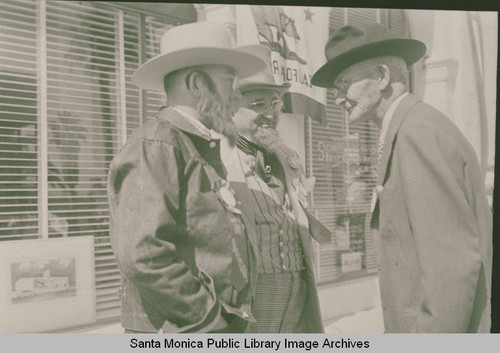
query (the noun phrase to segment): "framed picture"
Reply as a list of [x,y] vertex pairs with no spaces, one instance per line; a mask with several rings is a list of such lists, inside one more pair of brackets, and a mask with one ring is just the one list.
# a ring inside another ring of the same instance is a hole
[[93,253],[94,243],[92,235],[81,237],[11,241],[0,242],[0,333],[33,332],[42,332],[86,324],[95,322],[96,318],[95,300],[94,257]]

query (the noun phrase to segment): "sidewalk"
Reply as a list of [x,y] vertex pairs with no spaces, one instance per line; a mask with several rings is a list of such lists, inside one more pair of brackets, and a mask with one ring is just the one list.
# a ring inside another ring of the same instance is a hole
[[[325,322],[325,333],[331,334],[338,333],[384,333],[384,327],[382,315],[382,307],[376,307],[372,309],[358,312],[352,315],[343,317],[327,324]],[[86,331],[80,333],[99,334],[104,334],[123,333],[123,329],[119,323],[115,323]]]
[[384,333],[384,326],[381,305],[372,309],[358,312],[352,315],[340,318],[328,324],[325,324],[325,333]]

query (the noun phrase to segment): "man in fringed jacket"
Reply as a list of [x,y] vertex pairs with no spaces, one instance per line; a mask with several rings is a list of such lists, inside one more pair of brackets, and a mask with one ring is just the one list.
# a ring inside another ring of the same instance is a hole
[[254,74],[264,66],[264,62],[254,56],[236,50],[231,36],[222,25],[200,22],[172,28],[161,39],[161,54],[142,65],[133,75],[133,82],[144,89],[166,92],[168,106],[132,134],[125,145],[110,164],[109,195],[112,221],[111,228],[112,247],[122,275],[122,325],[127,332],[243,332],[250,321],[254,321],[250,306],[252,289],[255,285],[255,260],[244,224],[244,218],[231,188],[226,179],[225,159],[235,151],[236,135],[232,115],[240,96],[237,86],[237,79]]

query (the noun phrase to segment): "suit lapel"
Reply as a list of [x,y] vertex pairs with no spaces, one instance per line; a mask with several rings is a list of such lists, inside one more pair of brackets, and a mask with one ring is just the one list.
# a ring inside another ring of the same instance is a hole
[[386,177],[387,167],[391,157],[393,149],[393,144],[398,131],[403,121],[406,114],[411,107],[420,101],[418,98],[410,94],[402,100],[396,109],[393,117],[388,129],[387,134],[384,141],[384,145],[380,162],[378,166],[378,170],[377,185],[383,185],[387,179]]
[[[380,162],[378,165],[377,187],[383,186],[389,177],[388,168],[389,163],[391,160],[397,133],[408,111],[416,104],[421,101],[415,96],[410,94],[402,100],[395,111],[391,122],[390,123],[384,142],[382,154]],[[379,211],[379,202],[378,195],[377,192],[374,196],[375,204],[372,211],[371,228],[378,229],[379,221],[378,223]]]
[[[330,241],[331,233],[327,228],[322,225],[320,221],[315,218],[309,211],[302,207],[294,194],[293,180],[297,178],[300,182],[300,174],[299,167],[293,169],[289,161],[284,156],[278,156],[278,159],[283,169],[284,175],[285,177],[286,191],[289,195],[296,219],[299,226],[299,231],[303,247],[305,252],[310,256],[312,251],[311,236],[313,236],[318,242],[323,243]],[[306,217],[299,217],[301,213]],[[302,223],[299,219],[303,219]],[[309,256],[305,257],[309,260]]]

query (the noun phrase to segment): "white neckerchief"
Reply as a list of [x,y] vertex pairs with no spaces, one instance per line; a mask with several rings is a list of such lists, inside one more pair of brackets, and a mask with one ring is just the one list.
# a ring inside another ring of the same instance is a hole
[[240,157],[236,146],[230,146],[229,142],[227,137],[213,130],[210,130],[212,137],[220,139],[220,154],[221,160],[224,165],[227,172],[227,180],[235,182],[246,182],[245,176],[241,166]]

